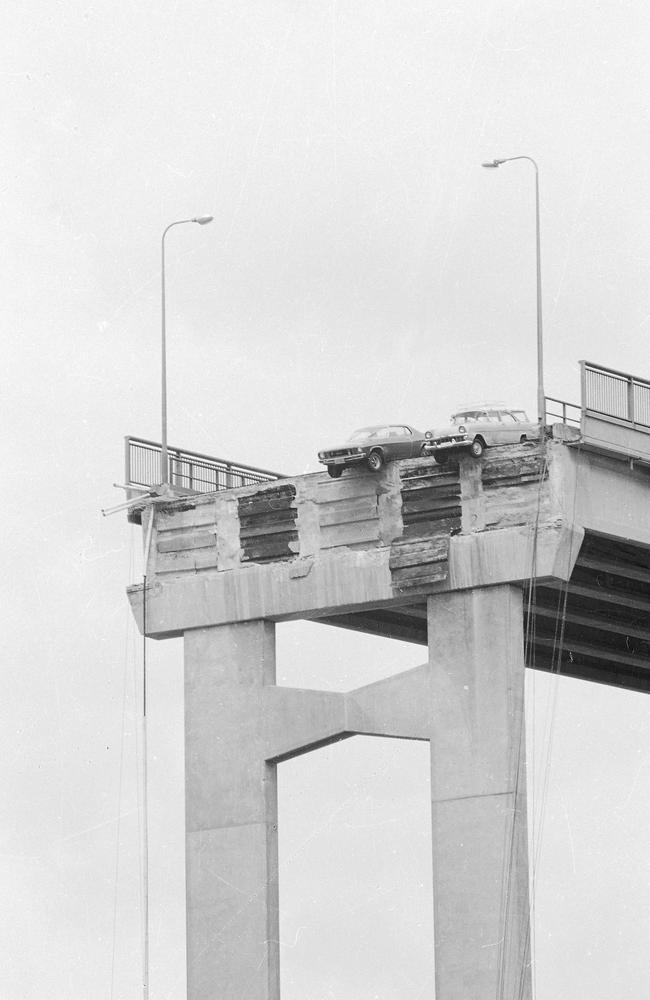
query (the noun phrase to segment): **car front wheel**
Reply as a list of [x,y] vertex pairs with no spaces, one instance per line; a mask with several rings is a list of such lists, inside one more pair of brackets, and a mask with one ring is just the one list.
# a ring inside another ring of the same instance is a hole
[[476,458],[481,457],[484,451],[484,445],[481,439],[477,437],[472,442],[470,449],[471,454]]
[[329,465],[327,468],[328,475],[332,478],[339,478],[342,474],[343,469],[342,466]]
[[442,465],[446,465],[449,460],[449,453],[445,452],[441,452],[439,453],[434,453],[434,457],[437,464]]
[[372,451],[367,458],[367,464],[369,469],[374,472],[377,472],[381,470],[384,464],[384,458],[381,452],[377,451]]

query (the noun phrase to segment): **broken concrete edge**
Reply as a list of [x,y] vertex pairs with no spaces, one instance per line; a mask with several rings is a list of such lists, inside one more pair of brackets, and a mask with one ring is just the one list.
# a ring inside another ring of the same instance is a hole
[[[531,578],[568,580],[578,555],[584,532],[559,520],[539,527],[517,526],[496,531],[452,536],[449,546],[449,570],[447,578],[420,585],[409,596],[395,587],[390,570],[390,545],[365,551],[343,549],[325,553],[297,568],[297,561],[248,565],[228,570],[207,570],[192,576],[147,580],[147,635],[152,638],[179,637],[185,630],[219,624],[265,619],[273,621],[305,620],[399,606],[409,602],[418,603],[431,594],[511,583],[524,586]],[[143,629],[143,582],[127,587],[127,595],[141,634]]]

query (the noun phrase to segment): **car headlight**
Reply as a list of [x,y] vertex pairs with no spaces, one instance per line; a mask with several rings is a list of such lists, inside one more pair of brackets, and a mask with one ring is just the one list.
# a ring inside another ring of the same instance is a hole
[[431,430],[427,430],[425,433],[425,437],[426,439],[430,439],[433,437],[433,433]]
[[458,429],[458,433],[462,434],[466,434],[467,433],[466,428],[464,425],[459,425]]

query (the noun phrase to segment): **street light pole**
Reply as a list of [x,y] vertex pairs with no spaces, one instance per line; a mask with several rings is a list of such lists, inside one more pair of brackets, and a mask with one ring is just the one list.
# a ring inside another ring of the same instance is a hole
[[166,306],[165,283],[165,238],[168,231],[175,226],[190,223],[197,223],[204,226],[214,220],[212,216],[200,216],[189,219],[175,221],[168,225],[163,232],[161,243],[161,348],[162,355],[161,372],[161,403],[162,419],[160,468],[161,484],[169,484],[169,467],[167,433],[167,375],[166,352]]
[[496,168],[504,163],[516,160],[526,160],[533,165],[535,173],[536,242],[537,323],[537,397],[538,419],[541,435],[545,420],[546,409],[543,370],[543,339],[542,316],[541,250],[540,221],[539,176],[538,165],[532,157],[522,155],[513,157],[497,159],[481,164],[487,168]]

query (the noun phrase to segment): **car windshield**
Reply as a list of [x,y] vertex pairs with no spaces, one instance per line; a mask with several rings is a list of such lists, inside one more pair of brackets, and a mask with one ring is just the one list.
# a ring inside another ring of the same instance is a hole
[[361,428],[353,432],[347,440],[348,443],[359,443],[370,440],[377,441],[382,441],[386,439],[399,438],[412,438],[414,434],[419,434],[407,425],[376,425],[368,427]]
[[349,442],[357,442],[368,438],[372,436],[376,435],[377,429],[376,427],[367,427],[356,430],[349,438]]
[[487,414],[483,411],[468,411],[456,414],[451,417],[451,423],[455,425],[475,422],[487,420]]

